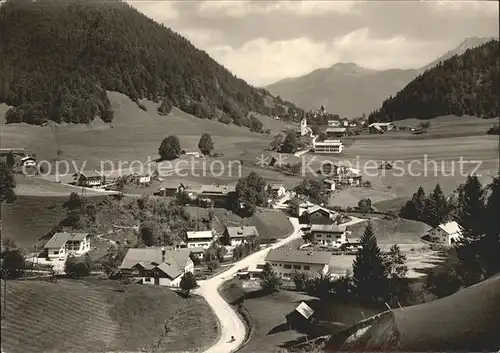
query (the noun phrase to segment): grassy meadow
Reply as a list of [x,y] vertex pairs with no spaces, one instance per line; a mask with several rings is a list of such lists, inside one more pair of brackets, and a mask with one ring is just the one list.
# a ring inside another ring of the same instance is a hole
[[[193,295],[186,300],[171,290],[155,286],[125,285],[112,281],[88,280],[58,280],[57,282],[39,281],[8,281],[5,317],[1,321],[2,339],[2,347],[7,352],[17,353],[66,352],[94,352],[147,351],[166,350],[174,352],[203,348],[212,345],[218,338],[218,323],[208,304],[200,297]],[[2,313],[4,308],[2,287]]]

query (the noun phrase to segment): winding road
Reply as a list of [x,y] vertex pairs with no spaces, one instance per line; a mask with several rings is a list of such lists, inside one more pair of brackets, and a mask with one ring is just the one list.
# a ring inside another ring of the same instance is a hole
[[[282,246],[293,240],[301,237],[302,232],[297,218],[290,217],[289,219],[294,229],[293,233],[287,237],[267,248],[261,250],[235,263],[231,268],[224,272],[207,280],[198,282],[199,288],[194,292],[204,297],[213,310],[220,324],[221,335],[218,341],[215,345],[204,351],[204,353],[227,353],[234,352],[243,342],[245,338],[246,329],[244,324],[238,315],[226,301],[221,296],[218,291],[220,285],[231,278],[240,270],[250,265],[264,260],[269,250]],[[234,336],[234,341],[231,341],[231,336]]]

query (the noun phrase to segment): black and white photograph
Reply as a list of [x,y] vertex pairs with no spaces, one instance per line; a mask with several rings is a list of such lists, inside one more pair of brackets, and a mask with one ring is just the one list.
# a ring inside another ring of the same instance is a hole
[[500,352],[500,88],[499,1],[481,0],[0,0],[0,353],[237,353],[432,352]]

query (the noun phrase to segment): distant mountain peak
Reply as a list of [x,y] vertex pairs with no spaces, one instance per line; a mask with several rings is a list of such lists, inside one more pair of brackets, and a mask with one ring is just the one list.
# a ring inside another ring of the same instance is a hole
[[337,63],[332,66],[328,69],[326,70],[331,71],[341,72],[347,74],[364,74],[369,73],[376,72],[376,70],[366,68],[352,62],[347,62],[349,63]]
[[431,68],[435,66],[440,62],[444,61],[450,58],[455,55],[461,55],[465,53],[468,49],[472,49],[484,44],[492,40],[498,40],[498,37],[481,37],[473,36],[467,38],[461,42],[458,46],[451,50],[447,52],[443,55],[429,64],[419,70],[424,71]]

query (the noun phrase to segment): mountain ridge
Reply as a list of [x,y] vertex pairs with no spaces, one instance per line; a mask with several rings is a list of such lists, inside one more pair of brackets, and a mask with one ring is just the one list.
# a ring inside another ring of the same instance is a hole
[[[316,109],[323,104],[333,112],[342,116],[355,117],[360,116],[364,113],[368,114],[380,107],[383,100],[395,94],[416,77],[431,67],[456,54],[460,54],[469,48],[477,46],[489,41],[492,37],[468,37],[453,49],[448,51],[432,62],[419,68],[413,69],[405,69],[395,68],[384,70],[369,69],[353,63],[337,63],[327,68],[320,68],[302,76],[280,80],[264,87],[272,94],[277,95],[298,105],[305,109]],[[351,75],[354,68],[358,75]],[[312,78],[317,80],[311,83]]]
[[8,0],[0,6],[0,31],[3,35],[0,39],[0,102],[13,106],[6,114],[7,123],[24,122],[35,125],[45,124],[49,121],[76,123],[89,123],[97,117],[108,123],[113,120],[113,112],[105,91],[116,91],[127,95],[140,106],[139,100],[144,98],[157,102],[161,113],[166,115],[175,106],[198,117],[251,128],[257,123],[248,114],[253,111],[267,116],[278,103],[265,89],[253,87],[218,63],[204,51],[198,49],[179,34],[147,17],[125,2],[117,1],[64,1],[40,0],[36,2],[16,0]]

